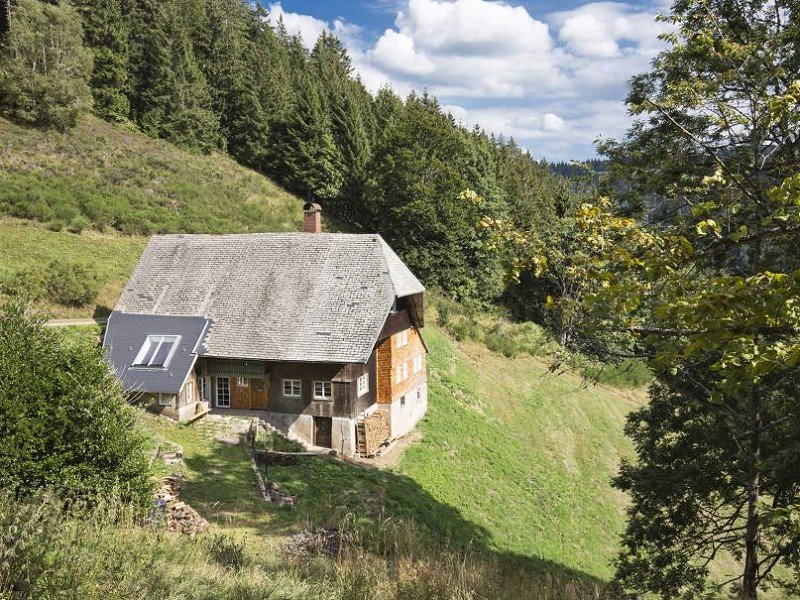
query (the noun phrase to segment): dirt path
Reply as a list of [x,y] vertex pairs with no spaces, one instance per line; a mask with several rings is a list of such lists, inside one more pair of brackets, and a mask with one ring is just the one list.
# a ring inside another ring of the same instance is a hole
[[373,467],[390,469],[394,468],[399,464],[404,452],[408,447],[422,439],[422,434],[419,429],[415,429],[398,440],[387,450],[377,457],[371,458],[364,458],[356,457],[348,458],[348,460]]
[[77,318],[75,319],[51,319],[45,323],[45,327],[59,327],[82,326],[94,326],[92,325],[102,326],[107,323],[107,318]]

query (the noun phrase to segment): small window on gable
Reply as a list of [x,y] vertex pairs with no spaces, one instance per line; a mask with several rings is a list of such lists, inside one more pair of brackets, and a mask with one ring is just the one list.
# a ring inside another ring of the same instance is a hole
[[408,330],[403,330],[396,334],[396,347],[400,348],[408,344]]
[[181,336],[169,335],[148,335],[133,363],[134,367],[161,368],[166,367],[173,354]]
[[408,363],[406,362],[401,364],[396,367],[395,378],[395,383],[400,383],[406,381],[408,378]]

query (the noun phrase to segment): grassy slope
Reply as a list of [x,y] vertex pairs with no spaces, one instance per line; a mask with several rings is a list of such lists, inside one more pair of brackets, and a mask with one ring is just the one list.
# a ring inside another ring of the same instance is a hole
[[204,155],[179,149],[169,144],[91,117],[85,117],[75,129],[64,134],[21,127],[0,118],[0,213],[63,226],[87,220],[97,229],[113,229],[128,234],[147,234],[161,232],[229,232],[298,230],[301,218],[297,199],[267,179],[220,154]]

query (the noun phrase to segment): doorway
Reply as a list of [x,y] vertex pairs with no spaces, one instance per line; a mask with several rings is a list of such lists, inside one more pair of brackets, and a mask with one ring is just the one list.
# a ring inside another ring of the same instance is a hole
[[330,448],[332,447],[332,418],[328,417],[314,417],[314,444],[319,447]]

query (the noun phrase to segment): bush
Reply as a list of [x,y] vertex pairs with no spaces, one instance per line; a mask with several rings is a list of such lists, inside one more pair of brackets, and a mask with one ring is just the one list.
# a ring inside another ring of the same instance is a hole
[[47,287],[45,274],[43,270],[32,270],[19,271],[5,276],[0,280],[0,293],[8,297],[19,298],[32,302],[34,302],[44,299],[47,293]]
[[10,31],[0,48],[0,114],[15,120],[39,126],[53,127],[62,130],[74,126],[79,115],[91,106],[91,95],[88,83],[92,68],[91,52],[83,46],[83,34],[80,17],[75,9],[66,3],[50,4],[33,0],[18,0],[13,11]]
[[70,342],[43,326],[43,317],[31,313],[29,306],[20,301],[11,301],[0,307],[0,489],[16,496],[26,495],[37,489],[46,488],[56,490],[61,496],[92,501],[115,494],[131,504],[145,506],[149,500],[151,485],[143,438],[136,428],[133,409],[128,406],[121,389],[97,346]]
[[247,560],[244,541],[238,541],[226,534],[216,534],[212,539],[209,548],[209,555],[214,561],[228,569],[233,570],[239,570],[246,566]]
[[93,301],[99,292],[99,283],[94,273],[87,267],[80,264],[61,261],[54,261],[48,265],[45,276],[47,293],[47,298],[53,302],[67,306],[83,306]]

